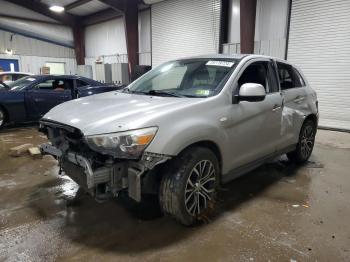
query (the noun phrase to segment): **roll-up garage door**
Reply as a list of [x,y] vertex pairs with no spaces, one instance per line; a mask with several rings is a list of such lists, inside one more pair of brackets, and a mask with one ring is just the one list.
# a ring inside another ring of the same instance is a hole
[[151,10],[152,38],[152,65],[154,66],[166,61],[182,57],[197,55],[218,53],[220,20],[220,12],[221,0],[167,0],[162,2],[152,5]]
[[350,130],[350,14],[350,0],[293,0],[291,14],[288,56],[288,60],[295,63],[300,66],[312,86],[318,93],[320,112],[320,126]]

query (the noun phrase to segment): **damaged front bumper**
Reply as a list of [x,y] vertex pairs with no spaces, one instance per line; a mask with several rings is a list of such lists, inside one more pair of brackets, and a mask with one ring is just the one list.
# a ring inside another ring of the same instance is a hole
[[171,157],[162,155],[145,153],[140,161],[132,161],[128,160],[118,161],[107,160],[104,166],[93,169],[93,164],[91,160],[77,153],[69,151],[64,153],[59,149],[49,144],[44,144],[40,146],[42,154],[49,154],[54,156],[58,159],[60,166],[64,172],[80,186],[96,198],[102,199],[108,196],[117,196],[121,190],[128,190],[128,195],[137,202],[141,201],[142,185],[142,176],[152,169],[157,165],[167,161]]

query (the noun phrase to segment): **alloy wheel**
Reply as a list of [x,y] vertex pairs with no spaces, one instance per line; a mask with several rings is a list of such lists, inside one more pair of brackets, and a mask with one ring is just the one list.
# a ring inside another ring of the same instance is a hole
[[314,142],[314,131],[312,126],[311,125],[307,125],[303,131],[301,138],[300,145],[301,153],[302,157],[306,159],[307,158],[309,157],[312,151]]
[[0,127],[3,125],[5,116],[4,115],[3,111],[1,109],[0,112]]
[[215,170],[214,166],[211,161],[207,160],[202,160],[197,163],[191,171],[186,183],[185,192],[185,203],[186,209],[189,214],[193,216],[197,216],[204,210],[207,208],[210,201],[213,201],[215,190],[215,184],[216,177]]

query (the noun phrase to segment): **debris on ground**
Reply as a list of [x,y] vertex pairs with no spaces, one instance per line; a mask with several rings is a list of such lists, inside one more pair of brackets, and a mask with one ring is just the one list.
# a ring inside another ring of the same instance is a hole
[[30,155],[34,158],[42,158],[42,155],[40,149],[37,147],[30,147],[29,149],[28,147],[28,151]]
[[27,153],[29,148],[33,147],[33,144],[22,144],[22,145],[14,147],[10,149],[10,156],[17,157],[21,156]]
[[309,208],[309,205],[303,204],[302,206],[306,208]]
[[45,160],[55,160],[55,158],[51,155],[43,155],[42,159],[43,158]]
[[321,163],[313,161],[309,161],[306,163],[306,167],[309,168],[324,168],[324,165]]

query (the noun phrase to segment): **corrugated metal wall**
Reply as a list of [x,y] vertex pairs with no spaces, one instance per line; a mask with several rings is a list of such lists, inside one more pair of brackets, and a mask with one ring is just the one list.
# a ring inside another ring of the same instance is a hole
[[[128,62],[124,22],[123,17],[112,20],[87,27],[85,31],[85,42],[86,54],[85,63],[88,65],[92,65],[93,75],[95,78],[95,62],[98,58],[105,63],[126,63]],[[150,10],[147,10],[139,12],[139,22],[138,26],[139,30],[139,61],[141,65],[150,65],[151,61],[150,18]]]
[[85,31],[85,42],[86,58],[96,58],[100,56],[123,54],[127,54],[126,43],[124,25],[123,18],[118,18],[106,22],[93,25],[87,27]]
[[[288,11],[288,4],[289,0],[257,0],[255,35],[255,42],[254,53],[258,54],[269,55],[281,58],[284,58],[285,54]],[[228,38],[229,43],[224,45],[224,53],[240,53],[240,0],[230,0]]]
[[[44,66],[45,62],[63,62],[66,64],[65,68],[67,74],[76,74],[76,64],[74,51],[73,49],[49,43],[31,38],[18,35],[8,32],[0,30],[0,58],[18,59],[21,71],[34,73],[39,75],[40,71],[40,67]],[[15,55],[11,56],[6,55],[4,52],[7,48],[13,49]],[[12,35],[12,41],[10,40]]]
[[220,16],[221,0],[194,0],[190,1],[184,0],[169,0],[152,5],[151,13],[152,39],[152,62],[153,66],[174,58],[212,53],[217,53],[218,51],[220,24]]
[[138,25],[139,37],[139,64],[142,65],[151,65],[151,12],[149,8],[148,10],[140,11],[139,14],[139,21]]
[[254,52],[257,54],[269,55],[281,58],[284,58],[285,54],[287,28],[288,14],[289,0],[257,0],[256,22],[255,31],[255,48]]
[[317,92],[319,101],[320,113],[320,125],[325,127],[338,128],[350,130],[350,32],[350,1],[328,0],[292,0],[292,6],[288,54],[288,60],[295,63],[300,66],[307,77],[311,85]]

